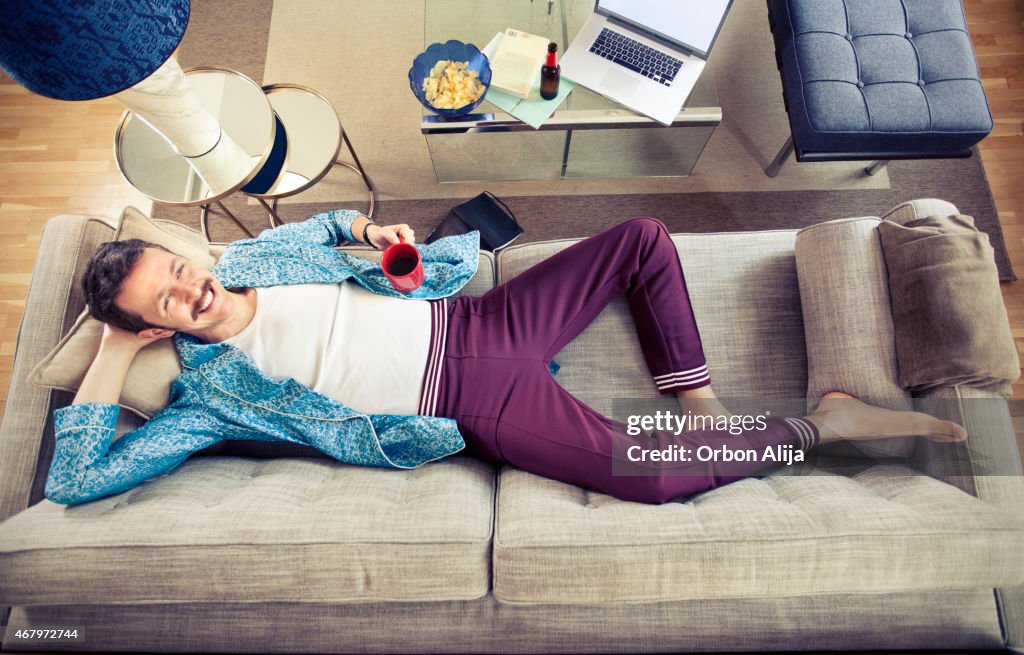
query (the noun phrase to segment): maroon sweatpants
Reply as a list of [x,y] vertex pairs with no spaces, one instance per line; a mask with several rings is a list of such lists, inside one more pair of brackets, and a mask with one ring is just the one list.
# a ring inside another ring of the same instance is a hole
[[[639,440],[626,434],[626,425],[603,416],[563,389],[548,370],[552,358],[596,317],[611,300],[625,293],[635,322],[642,351],[656,386],[665,394],[709,385],[710,381],[678,254],[665,226],[654,218],[634,218],[582,241],[541,262],[480,297],[460,297],[448,303],[447,334],[435,415],[454,418],[467,444],[467,452],[490,461],[507,463],[533,473],[633,501],[656,503],[705,491],[766,469],[772,462],[669,462],[625,463],[625,451]],[[676,436],[668,432],[652,434],[651,449],[677,445],[695,450],[699,447],[762,450],[781,443],[805,451],[819,441],[814,425],[805,420],[768,418],[764,428],[731,435],[726,430],[700,430]]]

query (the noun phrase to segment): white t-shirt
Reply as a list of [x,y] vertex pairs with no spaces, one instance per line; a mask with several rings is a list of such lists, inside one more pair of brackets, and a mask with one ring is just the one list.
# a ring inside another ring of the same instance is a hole
[[243,350],[264,373],[275,379],[291,378],[364,414],[414,415],[418,413],[421,387],[431,345],[431,309],[428,301],[393,298],[373,293],[352,282],[337,284],[302,284],[256,288],[257,304],[254,318],[241,332],[225,341]]

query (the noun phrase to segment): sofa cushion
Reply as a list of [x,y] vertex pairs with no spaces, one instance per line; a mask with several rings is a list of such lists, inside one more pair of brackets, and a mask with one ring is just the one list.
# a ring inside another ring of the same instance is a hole
[[898,465],[876,465],[849,476],[800,465],[783,474],[740,480],[682,502],[653,505],[630,503],[507,467],[501,470],[494,544],[494,594],[498,601],[520,603],[576,603],[788,596],[805,594],[873,592],[1011,586],[1024,583],[1024,559],[1019,546],[1024,534],[1024,517],[1020,512],[986,503],[952,486]]
[[968,385],[993,388],[1008,396],[1012,390],[1011,384],[1020,377],[1020,364],[1000,288],[998,273],[988,235],[978,230],[972,217],[958,214],[951,216],[936,215],[902,223],[883,221],[878,228],[886,264],[894,325],[900,384],[905,388],[918,392],[937,387]]
[[190,459],[176,471],[118,495],[69,508],[44,500],[9,519],[0,532],[0,604],[81,604],[159,601],[204,602],[452,600],[478,598],[488,592],[495,469],[482,461],[459,456],[411,470],[391,470],[350,466],[327,460],[306,458],[263,460],[233,457],[208,456]]
[[835,153],[858,152],[951,153],[966,150],[988,135],[994,125],[980,77],[960,0],[770,0],[774,34],[794,141],[800,151]]
[[[714,388],[723,401],[736,411],[749,402],[770,399],[790,406],[794,412],[803,414],[806,389],[806,355],[793,249],[795,230],[734,233],[679,234],[672,237],[678,249]],[[644,361],[626,299],[618,297],[583,332],[554,357],[560,368],[555,379],[575,396],[606,415],[615,415],[622,400],[661,398]],[[508,279],[541,260],[577,241],[573,239],[535,244],[514,245],[502,251],[498,257],[499,282]]]

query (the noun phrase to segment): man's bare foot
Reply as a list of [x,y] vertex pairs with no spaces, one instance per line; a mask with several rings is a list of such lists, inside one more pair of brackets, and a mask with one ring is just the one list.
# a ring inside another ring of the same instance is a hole
[[[729,420],[733,415],[718,399],[710,385],[695,389],[677,392],[677,395],[681,409],[684,414],[688,413],[694,416],[711,416],[713,424],[718,424],[720,419]],[[695,425],[693,429],[702,429],[703,423]]]
[[845,393],[834,392],[825,395],[814,413],[806,417],[818,428],[822,443],[841,440],[863,440],[890,437],[921,436],[937,442],[958,442],[967,439],[966,429],[954,422],[941,420],[920,412],[890,410],[869,405]]

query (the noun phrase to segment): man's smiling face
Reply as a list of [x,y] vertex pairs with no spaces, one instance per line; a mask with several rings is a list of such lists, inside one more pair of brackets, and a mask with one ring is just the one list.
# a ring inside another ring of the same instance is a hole
[[210,271],[185,258],[154,248],[145,248],[130,273],[125,279],[115,300],[116,305],[124,311],[139,316],[145,321],[153,325],[202,337],[231,318],[236,310],[236,298],[225,290]]

